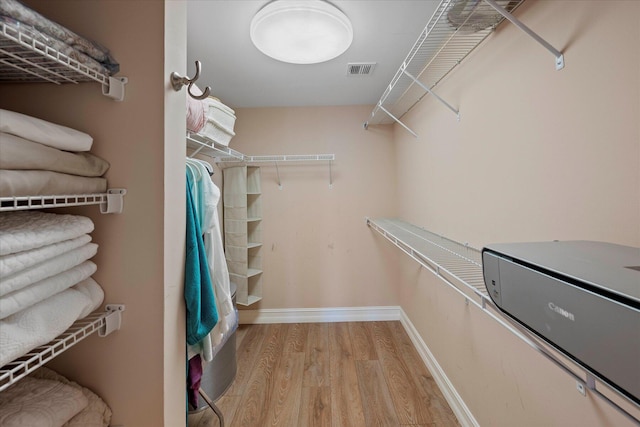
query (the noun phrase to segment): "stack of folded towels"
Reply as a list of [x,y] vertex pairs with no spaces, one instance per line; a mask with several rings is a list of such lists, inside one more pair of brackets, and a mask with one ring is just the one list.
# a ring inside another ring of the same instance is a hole
[[111,410],[100,397],[87,388],[69,380],[51,369],[43,367],[36,371],[0,393],[0,426],[9,427],[108,427],[112,414]]
[[0,109],[0,197],[104,193],[107,188],[107,181],[103,176],[109,167],[109,162],[89,153],[94,138],[83,132],[16,112]]
[[90,259],[97,253],[98,245],[92,242],[89,234],[94,228],[93,222],[87,217],[75,215],[47,213],[38,211],[20,211],[16,212],[0,212],[0,368],[37,347],[50,341],[70,327],[75,321],[88,315],[102,304],[104,296],[102,288],[91,277],[98,268]]

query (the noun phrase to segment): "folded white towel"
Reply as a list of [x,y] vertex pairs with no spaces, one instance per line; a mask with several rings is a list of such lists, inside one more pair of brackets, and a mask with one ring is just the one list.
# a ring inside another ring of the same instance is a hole
[[87,177],[43,170],[14,170],[0,169],[0,197],[40,196],[55,195],[72,195],[105,193],[107,189],[107,182],[106,178],[98,177]]
[[80,284],[56,294],[30,307],[4,319],[0,320],[0,366],[3,366],[39,346],[49,342],[67,329],[85,313],[95,311],[102,303],[103,294],[100,287],[92,278],[88,278]]
[[30,268],[6,277],[0,276],[0,297],[4,296],[10,293],[26,287],[42,280],[56,275],[72,268],[91,258],[97,253],[98,245],[94,243],[89,243],[83,246],[61,254],[35,265]]
[[0,169],[21,170],[45,170],[87,177],[100,177],[109,169],[109,163],[105,160],[90,153],[86,152],[75,153],[58,149],[11,134],[0,132]]
[[0,393],[0,424],[4,427],[60,427],[85,408],[88,404],[88,400],[81,390],[58,381],[33,378],[28,376]]
[[87,316],[98,308],[102,303],[104,299],[104,292],[102,288],[93,278],[89,277],[71,288],[82,293],[89,299],[90,303],[85,305],[79,314],[77,319],[81,319]]
[[54,380],[78,389],[84,394],[88,401],[88,405],[79,413],[66,423],[62,427],[108,427],[112,416],[112,411],[101,398],[89,389],[75,382],[70,380],[54,371],[46,367],[42,367],[29,375],[34,378]]
[[22,271],[42,262],[54,257],[85,245],[91,241],[91,236],[86,234],[79,237],[37,248],[11,254],[0,256],[0,286],[4,278]]
[[83,132],[64,126],[56,124],[37,118],[9,110],[0,109],[0,131],[16,135],[29,140],[63,150],[72,151],[90,151],[94,139],[89,135]]
[[90,218],[76,215],[56,214],[36,211],[19,211],[15,212],[0,212],[0,255],[5,255],[37,248],[75,238],[93,231],[94,225]]
[[51,277],[47,278],[21,289],[0,297],[0,319],[3,319],[35,304],[70,287],[75,285],[88,278],[97,270],[96,264],[90,261],[86,261],[81,264],[68,270]]

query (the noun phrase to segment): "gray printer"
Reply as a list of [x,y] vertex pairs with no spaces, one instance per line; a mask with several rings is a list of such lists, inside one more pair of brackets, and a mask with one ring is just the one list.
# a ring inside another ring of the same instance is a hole
[[490,297],[499,309],[592,373],[614,387],[633,401],[640,405],[640,248],[590,241],[555,241],[546,242],[493,244],[482,249],[484,281]]

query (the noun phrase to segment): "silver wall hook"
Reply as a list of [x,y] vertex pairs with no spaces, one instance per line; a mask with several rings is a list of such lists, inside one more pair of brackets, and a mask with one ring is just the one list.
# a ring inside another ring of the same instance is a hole
[[192,88],[194,84],[200,76],[201,70],[201,65],[200,61],[195,61],[196,69],[196,73],[194,77],[190,79],[191,78],[181,76],[176,72],[172,72],[170,77],[172,86],[174,90],[179,91],[182,87],[186,85],[188,86],[187,91],[190,96],[195,99],[201,100],[207,98],[210,94],[211,90],[209,86],[206,87],[201,95],[197,95],[192,92]]

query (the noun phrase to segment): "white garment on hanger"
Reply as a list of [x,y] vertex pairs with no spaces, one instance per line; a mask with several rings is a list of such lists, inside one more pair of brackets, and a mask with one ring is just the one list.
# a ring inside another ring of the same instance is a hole
[[193,189],[193,193],[196,198],[195,203],[198,208],[203,210],[200,214],[201,229],[204,235],[204,241],[208,264],[212,281],[219,318],[218,322],[204,341],[190,349],[190,353],[200,353],[205,361],[210,362],[218,350],[226,341],[237,325],[237,314],[233,306],[230,288],[230,281],[223,246],[218,213],[218,204],[220,200],[221,193],[219,189],[210,178],[208,171],[201,160],[194,159],[187,159],[187,167],[193,176],[194,186],[199,186],[200,191]]

